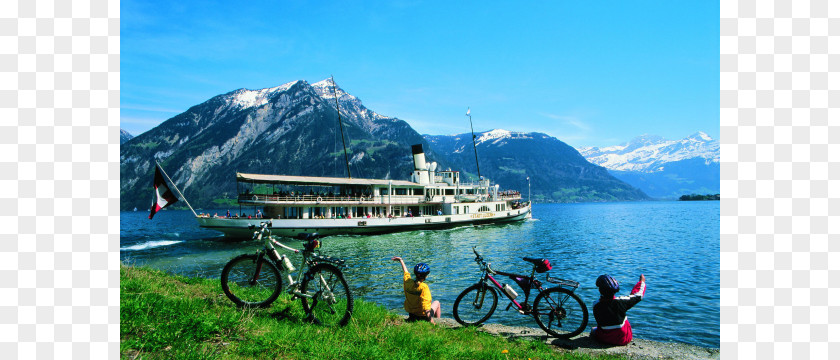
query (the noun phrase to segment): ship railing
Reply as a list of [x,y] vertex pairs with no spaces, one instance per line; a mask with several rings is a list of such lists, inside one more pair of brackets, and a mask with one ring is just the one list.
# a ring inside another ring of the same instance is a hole
[[238,203],[257,204],[278,204],[282,203],[291,204],[318,204],[322,203],[339,204],[379,204],[383,205],[392,204],[416,204],[424,202],[423,196],[417,195],[392,195],[389,200],[388,195],[346,195],[342,196],[314,195],[290,195],[268,194],[239,194],[238,199]]

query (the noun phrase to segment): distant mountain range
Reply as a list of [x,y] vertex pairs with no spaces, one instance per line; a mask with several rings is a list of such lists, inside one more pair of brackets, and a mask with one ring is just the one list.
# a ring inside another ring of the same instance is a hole
[[[579,202],[640,200],[648,198],[644,193],[613,177],[603,167],[594,166],[578,153],[574,148],[555,138],[541,133],[524,133],[498,129],[476,134],[476,147],[474,151],[471,134],[449,135],[423,135],[431,146],[458,169],[477,179],[477,171],[481,170],[481,175],[503,184],[519,189],[523,194],[527,191],[528,183],[526,179],[530,177],[532,196],[538,201]],[[475,150],[478,154],[479,169],[476,169]]]
[[[240,89],[214,97],[123,143],[120,150],[121,209],[148,207],[152,195],[151,186],[155,159],[159,162],[194,207],[220,206],[236,196],[235,172],[317,176],[347,176],[332,86],[327,80],[311,84],[300,80],[271,88],[256,90]],[[479,134],[478,152],[483,175],[500,184],[502,189],[518,189],[524,194],[528,191],[526,178],[530,176],[532,194],[535,200],[569,202],[592,201],[640,200],[648,198],[644,193],[611,176],[605,169],[587,162],[575,150],[558,139],[539,133],[518,133],[496,130]],[[421,136],[403,120],[382,115],[364,107],[359,99],[336,87],[353,178],[408,179],[413,167],[410,145],[423,143],[428,161],[438,161],[440,169],[450,168],[464,172],[466,178],[475,177],[475,160],[469,135],[443,136]]]
[[703,132],[698,132],[682,140],[667,140],[657,136],[645,135],[637,137],[625,144],[601,148],[595,147],[579,148],[580,153],[590,162],[607,168],[613,176],[640,189],[652,197],[674,199],[690,194],[720,194],[720,143]]

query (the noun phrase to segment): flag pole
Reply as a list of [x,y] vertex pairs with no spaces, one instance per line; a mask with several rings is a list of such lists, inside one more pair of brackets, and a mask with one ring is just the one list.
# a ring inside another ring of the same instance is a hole
[[168,175],[159,163],[158,163],[156,159],[155,162],[158,167],[164,175],[168,179],[170,184],[171,184],[181,197],[188,206],[197,218],[198,217],[197,213],[195,211],[189,203],[188,201]]
[[333,92],[336,102],[336,107],[338,115],[338,119],[340,127],[342,139],[342,143],[344,148],[345,162],[346,163],[348,179],[352,178],[350,173],[349,160],[347,152],[343,129],[343,124],[341,121],[340,111],[337,93],[336,89],[336,85],[334,81],[334,77],[331,75],[332,88]]
[[479,165],[477,155],[477,150],[475,140],[476,137],[474,133],[473,126],[471,118],[470,111],[469,106],[466,114],[469,118],[471,127],[472,137],[474,148],[476,164],[479,181],[481,181],[481,177]]

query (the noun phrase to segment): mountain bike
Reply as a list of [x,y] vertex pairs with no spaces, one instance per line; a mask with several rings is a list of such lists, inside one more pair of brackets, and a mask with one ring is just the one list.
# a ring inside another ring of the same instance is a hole
[[[465,326],[479,325],[488,320],[496,309],[500,294],[504,294],[510,302],[506,310],[515,307],[520,314],[533,316],[540,327],[549,335],[559,338],[570,338],[579,334],[585,329],[588,319],[588,311],[586,305],[574,292],[579,286],[578,282],[551,277],[547,273],[545,281],[556,286],[543,289],[542,283],[534,277],[535,273],[544,273],[551,269],[549,260],[525,257],[522,259],[534,265],[530,276],[521,275],[494,270],[473,247],[473,251],[476,256],[475,261],[479,264],[482,274],[478,282],[465,289],[456,299],[453,306],[453,315],[456,321]],[[502,275],[514,280],[524,292],[526,298],[521,303],[516,300],[518,294],[509,284],[502,285],[492,275]],[[539,290],[532,307],[527,303],[532,289]]]
[[[281,294],[283,279],[280,272],[286,272],[286,278],[289,283],[286,290],[295,299],[300,299],[308,320],[328,326],[343,326],[347,324],[353,311],[353,298],[341,269],[345,267],[344,260],[318,254],[321,243],[316,234],[300,234],[299,239],[303,240],[303,251],[281,244],[270,233],[268,222],[262,222],[252,238],[264,242],[264,247],[253,254],[245,254],[235,257],[226,264],[221,273],[221,283],[224,294],[239,307],[252,308],[265,308],[270,306]],[[273,245],[302,255],[301,269],[293,280],[291,273],[296,270],[287,256],[279,254]]]

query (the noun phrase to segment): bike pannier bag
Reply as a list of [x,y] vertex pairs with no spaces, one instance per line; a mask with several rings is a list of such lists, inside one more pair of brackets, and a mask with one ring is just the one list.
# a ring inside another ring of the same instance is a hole
[[552,269],[552,267],[549,260],[547,259],[542,259],[542,261],[537,267],[536,272],[541,273],[547,272],[548,271]]

